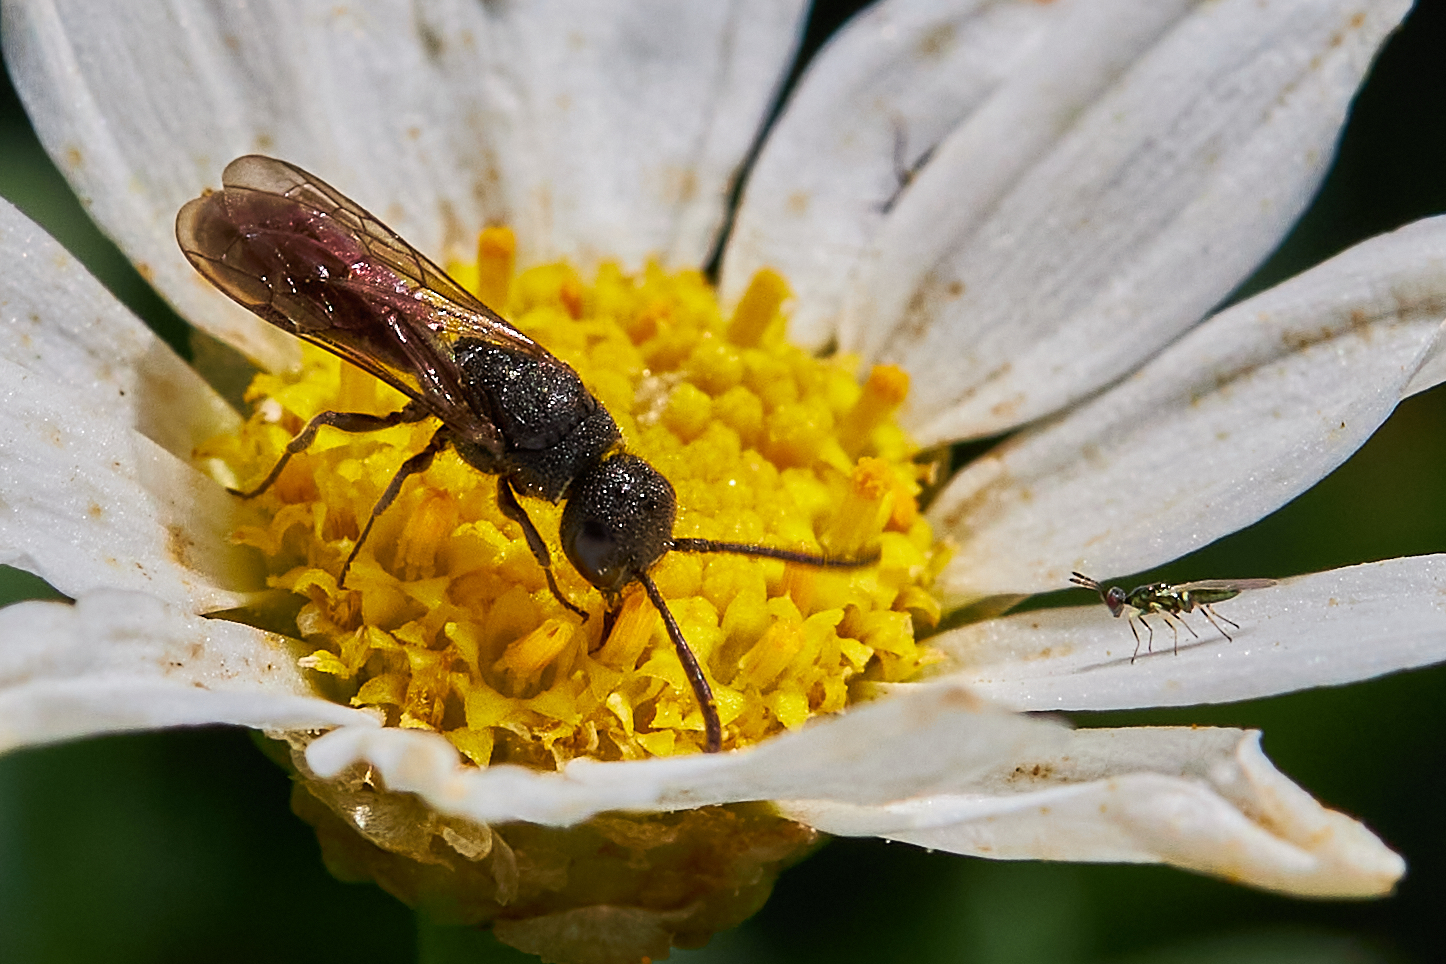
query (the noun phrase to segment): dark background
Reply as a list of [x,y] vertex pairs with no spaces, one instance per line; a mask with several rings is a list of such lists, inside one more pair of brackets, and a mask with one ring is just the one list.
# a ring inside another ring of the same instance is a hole
[[[1197,724],[1261,727],[1272,760],[1324,802],[1360,817],[1407,859],[1410,869],[1395,897],[1371,902],[1318,902],[1277,897],[1163,868],[988,862],[865,840],[840,840],[784,875],[770,904],[744,927],[674,960],[751,962],[920,960],[1002,964],[1139,964],[1411,962],[1446,960],[1437,913],[1446,917],[1446,756],[1438,730],[1446,667],[1349,686],[1221,707],[1076,716],[1080,725]],[[0,960],[13,964],[86,961],[133,962],[530,960],[478,933],[419,925],[407,909],[372,886],[341,884],[326,875],[310,832],[287,810],[288,780],[254,749],[244,731],[213,729],[106,738],[0,756]],[[1370,443],[1333,475],[1276,515],[1159,572],[1162,578],[1195,578],[1204,573],[1279,576],[1446,549],[1446,393],[1439,389],[1406,401]],[[1335,168],[1310,212],[1246,290],[1276,282],[1364,238],[1446,210],[1446,4],[1424,2],[1386,48],[1356,104]],[[184,328],[94,228],[40,149],[8,84],[0,93],[0,192],[49,229],[141,315],[178,342]],[[0,571],[0,601],[43,595],[46,587],[24,574]],[[857,5],[830,4],[814,14],[811,48]]]

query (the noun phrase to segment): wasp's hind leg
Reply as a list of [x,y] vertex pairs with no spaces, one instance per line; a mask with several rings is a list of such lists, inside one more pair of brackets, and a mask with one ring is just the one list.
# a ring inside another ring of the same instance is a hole
[[[498,476],[498,506],[503,514],[519,524],[530,549],[535,559],[543,570],[550,590],[560,604],[586,621],[589,617],[588,613],[570,601],[560,590],[552,570],[550,553],[544,541],[518,500],[509,480],[505,477]],[[606,639],[606,630],[602,638]]]
[[330,426],[349,433],[361,433],[377,431],[398,425],[420,421],[430,414],[420,406],[410,403],[402,409],[384,416],[380,416],[364,413],[330,411],[321,413],[312,418],[301,431],[289,442],[280,458],[260,484],[248,490],[228,488],[230,492],[244,499],[250,499],[263,493],[275,483],[291,457],[304,451],[311,445],[321,427]]

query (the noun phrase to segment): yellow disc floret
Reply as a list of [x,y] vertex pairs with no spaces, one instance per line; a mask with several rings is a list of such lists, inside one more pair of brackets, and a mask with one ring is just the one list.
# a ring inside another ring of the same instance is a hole
[[[697,271],[669,273],[652,264],[637,278],[605,263],[589,284],[564,263],[512,274],[513,240],[504,229],[482,234],[477,264],[449,266],[455,277],[573,368],[619,424],[625,450],[650,462],[673,484],[679,503],[675,536],[751,543],[840,557],[880,554],[877,565],[843,571],[727,554],[669,553],[651,572],[711,684],[729,749],[744,746],[846,707],[859,682],[907,680],[933,657],[915,638],[939,613],[927,587],[944,561],[916,504],[922,474],[913,447],[891,418],[907,392],[907,375],[892,367],[876,368],[863,386],[854,379],[854,359],[816,357],[784,341],[786,281],[772,271],[761,271],[730,317],[722,314],[712,288]],[[304,661],[333,696],[379,712],[390,725],[438,730],[475,764],[516,763],[552,769],[577,756],[619,760],[699,751],[705,741],[702,713],[660,616],[637,585],[625,591],[611,632],[603,639],[605,601],[568,563],[556,543],[561,506],[525,499],[525,509],[548,542],[560,590],[592,617],[584,621],[556,600],[517,525],[497,508],[497,482],[446,451],[424,473],[408,479],[395,503],[378,517],[341,590],[335,579],[380,496],[406,459],[426,446],[437,426],[430,420],[361,435],[326,428],[265,493],[248,504],[236,538],[266,556],[270,585],[305,599],[295,629],[315,650]],[[238,436],[212,441],[203,454],[223,461],[243,487],[263,478],[307,419],[326,410],[389,413],[406,402],[398,393],[328,353],[307,345],[300,372],[257,376],[248,394],[255,412]]]

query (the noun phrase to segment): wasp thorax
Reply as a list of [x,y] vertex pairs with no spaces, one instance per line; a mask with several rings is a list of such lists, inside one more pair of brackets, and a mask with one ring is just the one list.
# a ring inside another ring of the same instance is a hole
[[670,549],[677,502],[672,484],[643,459],[623,453],[603,461],[597,468],[576,481],[561,518],[560,533],[563,549],[577,570],[594,586],[606,593],[615,593],[653,566]]

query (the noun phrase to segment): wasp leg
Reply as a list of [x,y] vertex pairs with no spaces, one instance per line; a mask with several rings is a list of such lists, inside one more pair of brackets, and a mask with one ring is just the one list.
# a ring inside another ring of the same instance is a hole
[[406,479],[412,475],[427,471],[436,455],[451,441],[446,429],[442,428],[435,433],[426,447],[406,460],[399,469],[373,507],[370,516],[340,571],[337,582],[339,588],[343,588],[350,568],[370,533],[377,519],[394,501]]
[[705,727],[705,752],[718,752],[721,747],[721,723],[711,688],[694,653],[686,642],[679,627],[655,584],[647,574],[639,572],[635,577],[641,584],[661,616],[699,704]]
[[604,615],[601,631],[597,645],[589,650],[590,654],[599,650],[607,643],[614,628],[622,607],[620,596],[616,598],[604,598],[607,604]]
[[263,481],[251,490],[228,489],[231,493],[248,500],[261,494],[273,485],[292,456],[306,450],[312,443],[319,429],[324,426],[330,426],[349,433],[362,433],[380,430],[402,424],[420,421],[430,414],[420,406],[410,403],[402,409],[385,416],[380,416],[364,413],[328,411],[317,415],[289,442],[280,458]]
[[1238,630],[1241,626],[1231,620],[1214,612],[1209,606],[1201,605],[1200,610],[1217,630],[1229,641],[1233,642],[1233,638],[1215,621],[1217,617],[1232,626]]
[[554,577],[548,548],[518,500],[509,480],[505,477],[498,477],[498,506],[503,514],[519,524],[530,549],[535,559],[543,570],[549,587],[555,598],[566,608],[579,616],[585,621],[590,617],[587,612],[574,604],[562,593]]

